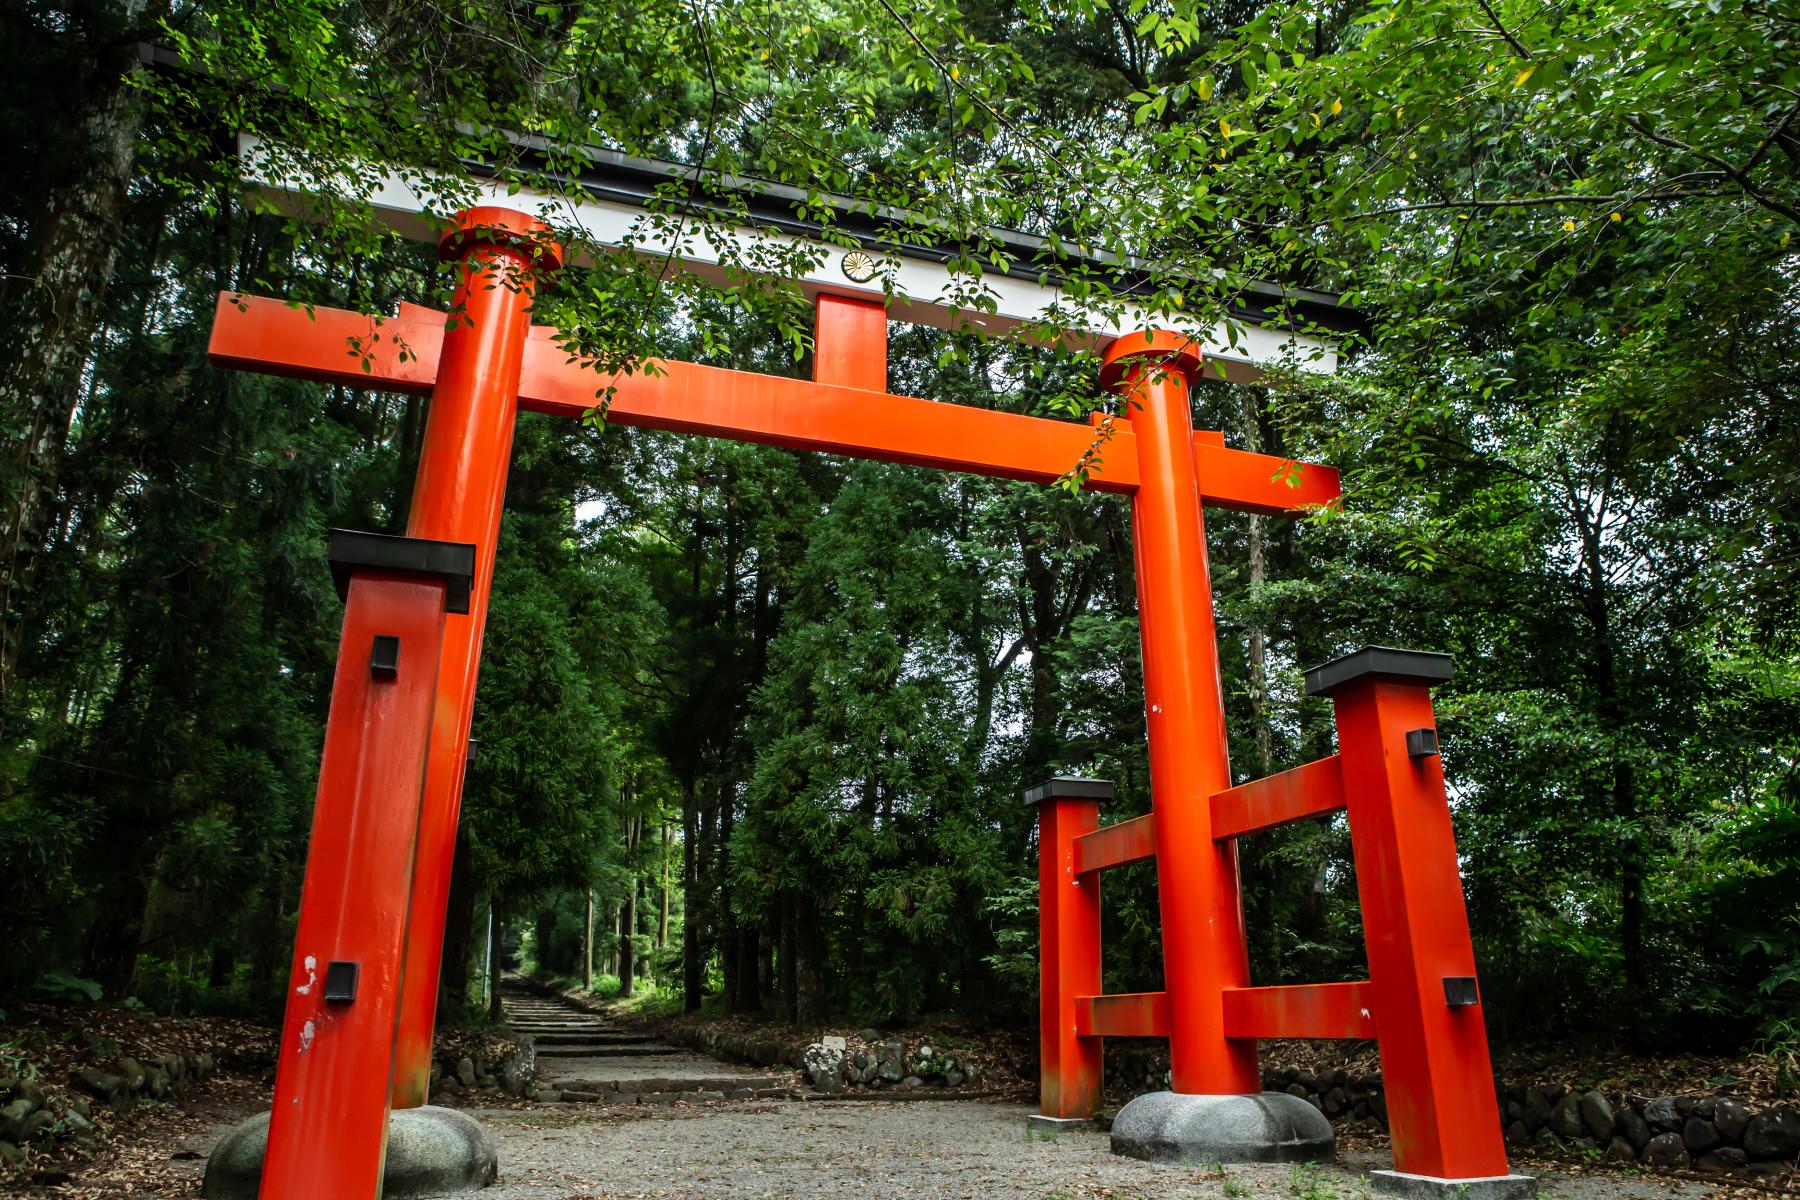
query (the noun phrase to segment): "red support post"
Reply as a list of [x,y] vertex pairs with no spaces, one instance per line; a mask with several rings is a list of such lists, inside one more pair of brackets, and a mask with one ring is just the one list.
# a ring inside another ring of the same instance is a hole
[[887,311],[883,302],[820,293],[816,298],[813,376],[815,382],[856,388],[885,394],[887,390]]
[[1122,393],[1138,455],[1139,483],[1132,508],[1167,1006],[1169,1015],[1172,1090],[1179,1093],[1252,1094],[1261,1091],[1255,1041],[1226,1036],[1221,989],[1249,986],[1249,974],[1234,843],[1212,837],[1210,797],[1231,787],[1222,690],[1218,664],[1189,388],[1202,366],[1197,349],[1180,335],[1158,331],[1119,338],[1103,354],[1102,383]]
[[1508,1172],[1452,824],[1438,750],[1429,686],[1450,678],[1450,656],[1368,647],[1305,673],[1308,693],[1330,695],[1335,705],[1341,767],[1366,939],[1374,1020],[1378,1036],[1395,1166],[1402,1173],[1455,1182],[1506,1176]]
[[562,253],[544,222],[505,208],[481,207],[459,213],[441,245],[441,256],[460,264],[460,274],[445,332],[415,480],[408,535],[472,543],[478,548],[473,591],[467,615],[452,618],[446,630],[419,833],[400,1012],[394,1045],[393,1105],[402,1109],[426,1103],[448,897],[479,664],[535,285],[539,275],[561,265]]
[[260,1193],[262,1200],[311,1200],[315,1197],[373,1198],[380,1193],[386,1150],[393,1035],[411,890],[413,860],[446,608],[466,598],[474,547],[340,532],[333,535],[333,567],[347,593],[296,937]]
[[1037,806],[1039,831],[1040,911],[1040,1116],[1057,1120],[1086,1119],[1098,1109],[1102,1083],[1102,1040],[1096,1036],[1086,1036],[1078,1030],[1083,1004],[1101,991],[1099,874],[1077,875],[1076,840],[1097,830],[1100,801],[1113,797],[1112,784],[1096,779],[1054,778],[1027,791],[1026,802]]

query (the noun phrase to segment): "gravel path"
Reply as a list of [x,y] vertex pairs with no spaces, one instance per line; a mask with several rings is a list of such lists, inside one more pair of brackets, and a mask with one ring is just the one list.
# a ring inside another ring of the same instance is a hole
[[[497,1186],[481,1193],[482,1200],[753,1200],[781,1197],[883,1200],[1162,1200],[1203,1196],[1209,1200],[1363,1200],[1371,1194],[1361,1170],[1388,1165],[1370,1155],[1326,1168],[1238,1165],[1219,1172],[1152,1165],[1111,1155],[1103,1132],[1033,1138],[1025,1132],[1025,1106],[974,1102],[880,1102],[861,1101],[603,1108],[571,1107],[476,1111],[499,1142],[503,1176]],[[1543,1180],[1547,1200],[1647,1200],[1652,1197],[1700,1197],[1707,1189],[1700,1184],[1617,1175]]]

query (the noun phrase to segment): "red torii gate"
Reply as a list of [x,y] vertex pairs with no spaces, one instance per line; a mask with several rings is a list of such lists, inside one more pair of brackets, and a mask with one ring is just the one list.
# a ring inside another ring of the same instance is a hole
[[[817,299],[813,380],[804,381],[669,361],[608,379],[570,357],[528,314],[537,274],[561,266],[562,253],[542,221],[502,207],[461,212],[440,249],[462,267],[452,306],[457,318],[407,305],[397,319],[221,294],[209,351],[218,366],[432,396],[405,538],[334,534],[333,566],[347,601],[286,1011],[261,1195],[267,1200],[376,1196],[382,1179],[388,1109],[421,1106],[426,1098],[446,903],[479,659],[516,410],[582,417],[611,385],[608,421],[1044,483],[1063,477],[1095,443],[1095,427],[891,395],[886,392],[887,315],[881,302],[822,293]],[[1335,469],[1225,448],[1221,434],[1192,429],[1188,390],[1202,363],[1186,337],[1155,331],[1116,338],[1105,351],[1103,380],[1129,400],[1085,485],[1132,497],[1155,823],[1167,986],[1156,1017],[1170,1038],[1176,1092],[1237,1095],[1260,1090],[1255,1048],[1218,1005],[1219,987],[1243,982],[1245,952],[1234,848],[1213,829],[1214,797],[1231,787],[1204,536],[1203,503],[1276,516],[1332,503],[1340,493]]]

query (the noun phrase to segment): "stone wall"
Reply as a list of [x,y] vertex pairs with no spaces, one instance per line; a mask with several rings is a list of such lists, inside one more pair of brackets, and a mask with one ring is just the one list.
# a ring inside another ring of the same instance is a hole
[[661,1035],[668,1041],[694,1049],[718,1059],[760,1066],[799,1070],[802,1066],[802,1059],[808,1044],[808,1039],[794,1038],[784,1039],[762,1034],[754,1035],[724,1032],[701,1025],[677,1024],[664,1029]]
[[[1654,1167],[1773,1176],[1795,1171],[1800,1151],[1800,1109],[1782,1104],[1754,1111],[1732,1098],[1716,1096],[1657,1097],[1576,1089],[1561,1085],[1496,1082],[1496,1094],[1507,1144],[1512,1147],[1587,1154],[1613,1161],[1638,1162]],[[1387,1129],[1388,1113],[1381,1074],[1332,1069],[1264,1068],[1263,1085],[1267,1090],[1284,1091],[1309,1101],[1332,1121]],[[1127,1096],[1168,1087],[1167,1052],[1127,1045],[1108,1049],[1106,1074],[1109,1094]]]
[[985,1070],[977,1054],[934,1046],[929,1039],[885,1037],[870,1028],[842,1036],[843,1046],[799,1037],[780,1038],[720,1031],[701,1026],[679,1025],[666,1032],[668,1039],[725,1060],[802,1070],[812,1088],[826,1093],[860,1089],[970,1088],[980,1085]]
[[9,1076],[0,1078],[0,1160],[15,1166],[22,1161],[21,1147],[33,1144],[46,1148],[68,1141],[89,1147],[97,1143],[98,1132],[92,1120],[94,1104],[104,1105],[122,1116],[145,1102],[179,1098],[216,1069],[212,1054],[204,1052],[195,1054],[170,1053],[145,1061],[124,1055],[106,1069],[83,1068],[70,1073],[68,1093],[53,1098],[37,1080]]
[[460,1038],[439,1032],[430,1071],[430,1093],[434,1101],[468,1095],[506,1095],[518,1098],[534,1098],[537,1093],[537,1064],[535,1042],[528,1036],[501,1040],[491,1037]]

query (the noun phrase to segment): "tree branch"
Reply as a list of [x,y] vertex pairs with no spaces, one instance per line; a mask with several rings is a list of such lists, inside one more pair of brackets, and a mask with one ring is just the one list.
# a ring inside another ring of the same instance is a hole
[[[1304,228],[1319,228],[1341,221],[1356,221],[1424,211],[1467,209],[1480,210],[1539,207],[1567,203],[1622,206],[1657,201],[1712,197],[1731,194],[1723,190],[1694,190],[1675,189],[1623,194],[1558,194],[1524,197],[1468,197],[1403,205],[1306,222]],[[1258,222],[1245,219],[1245,223],[1259,228],[1270,229],[1291,225],[1286,222]]]
[[1790,107],[1778,125],[1759,143],[1742,169],[1747,172],[1754,169],[1772,146],[1784,135],[1790,126],[1800,114],[1800,102]]
[[1800,224],[1800,208],[1772,197],[1754,185],[1747,177],[1747,169],[1734,166],[1719,156],[1667,135],[1657,133],[1635,118],[1627,116],[1622,118],[1625,124],[1644,137],[1660,145],[1689,154],[1717,168],[1738,185],[1744,194],[1763,206]]
[[1498,15],[1487,0],[1476,0],[1479,6],[1492,22],[1495,31],[1523,58],[1528,61],[1534,61],[1532,53],[1510,32],[1505,28]]

